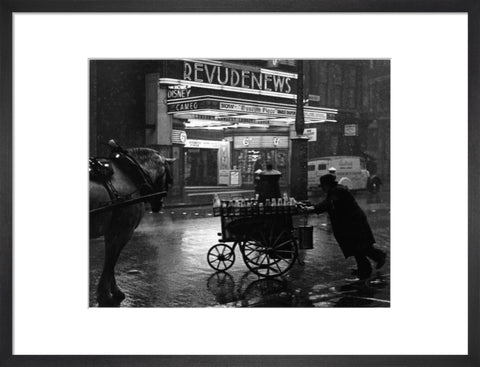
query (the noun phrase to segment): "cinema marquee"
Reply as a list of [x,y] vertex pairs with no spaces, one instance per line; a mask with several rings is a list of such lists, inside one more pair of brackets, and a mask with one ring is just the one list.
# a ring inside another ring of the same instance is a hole
[[[210,60],[196,60],[185,59],[181,60],[169,61],[166,69],[168,77],[164,77],[159,80],[160,84],[179,87],[209,89],[246,94],[252,94],[278,98],[285,98],[291,100],[296,99],[297,78],[297,74],[276,70],[272,70],[250,65],[240,65],[222,61]],[[169,99],[182,93],[186,94],[187,92],[181,92],[172,89],[169,93]]]
[[[254,172],[270,163],[282,174],[279,180],[280,188],[288,188],[290,177],[291,141],[296,135],[294,126],[296,115],[297,75],[289,69],[268,69],[269,63],[251,62],[247,61],[240,64],[224,60],[178,59],[165,61],[160,72],[148,74],[146,78],[146,125],[150,127],[146,132],[146,143],[166,149],[172,157],[177,158],[175,182],[179,182],[178,186],[200,186],[235,185],[252,189],[254,185]],[[338,110],[330,108],[306,105],[304,109],[304,119],[309,128],[316,129],[319,124],[336,121]],[[236,184],[230,179],[232,174],[237,176]]]
[[261,91],[266,91],[289,94],[292,93],[292,81],[297,75],[284,73],[274,73],[265,69],[253,68],[249,70],[244,68],[238,69],[232,65],[224,64],[215,64],[203,62],[196,62],[184,61],[184,67],[183,80],[188,81],[220,85],[224,85],[232,87],[238,87],[246,89],[253,89]]

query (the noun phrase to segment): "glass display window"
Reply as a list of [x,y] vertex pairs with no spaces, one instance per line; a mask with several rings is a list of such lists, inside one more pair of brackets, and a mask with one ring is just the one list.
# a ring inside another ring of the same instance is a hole
[[287,185],[288,181],[288,149],[274,149],[247,148],[243,149],[238,149],[234,150],[233,159],[233,166],[241,171],[243,184],[248,185],[254,185],[254,174],[258,169],[265,170],[268,163],[272,164],[273,168],[281,172],[280,185],[283,186]]

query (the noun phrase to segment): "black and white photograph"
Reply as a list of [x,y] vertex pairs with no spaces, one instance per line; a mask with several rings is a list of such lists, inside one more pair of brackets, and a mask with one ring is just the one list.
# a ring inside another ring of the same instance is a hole
[[0,1],[0,96],[2,179],[0,183],[2,214],[0,284],[0,365],[11,366],[279,366],[473,366],[478,364],[478,223],[479,148],[478,109],[479,63],[478,51],[479,7],[471,0],[343,3],[324,1],[277,2],[145,1]]
[[186,59],[150,60],[89,59],[89,238],[89,307],[354,307],[389,308],[390,299],[390,59],[215,59]]

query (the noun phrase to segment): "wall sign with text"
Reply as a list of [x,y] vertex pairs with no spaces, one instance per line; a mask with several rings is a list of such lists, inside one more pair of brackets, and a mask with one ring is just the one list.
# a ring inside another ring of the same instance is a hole
[[[274,96],[292,99],[296,98],[297,78],[297,74],[276,70],[272,70],[250,65],[242,65],[219,61],[207,60],[170,60],[167,65],[167,75],[160,79],[160,83],[184,85],[191,87],[215,89],[220,90],[241,92],[252,94]],[[178,95],[188,92],[172,91],[170,98],[183,98]]]

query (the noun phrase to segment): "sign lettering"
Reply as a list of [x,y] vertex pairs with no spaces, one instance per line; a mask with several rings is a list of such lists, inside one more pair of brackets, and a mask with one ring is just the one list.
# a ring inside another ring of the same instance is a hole
[[281,75],[269,73],[268,70],[257,70],[259,71],[237,69],[231,66],[215,65],[200,62],[184,61],[183,80],[188,81],[220,85],[265,91],[283,93],[289,94],[293,92],[292,85],[292,77],[285,75]]
[[219,149],[222,143],[221,141],[204,140],[192,139],[186,139],[185,144],[185,148],[194,148],[215,149]]
[[189,88],[187,89],[169,89],[167,92],[167,98],[170,99],[181,98],[185,98],[189,97],[191,93],[191,89]]
[[304,129],[304,135],[308,137],[309,141],[313,142],[317,141],[317,128],[307,128],[309,129]]
[[172,143],[177,144],[185,144],[185,143],[187,139],[187,135],[185,131],[173,129],[171,137],[172,137]]
[[[219,109],[224,110],[246,113],[253,114],[261,114],[277,116],[295,117],[296,113],[295,109],[290,109],[267,107],[249,105],[229,103],[219,102]],[[327,119],[327,114],[323,112],[305,111],[304,113],[305,117],[314,120],[323,121]]]
[[175,112],[176,111],[185,111],[194,110],[198,109],[198,103],[196,102],[188,102],[184,103],[178,103],[174,105]]

